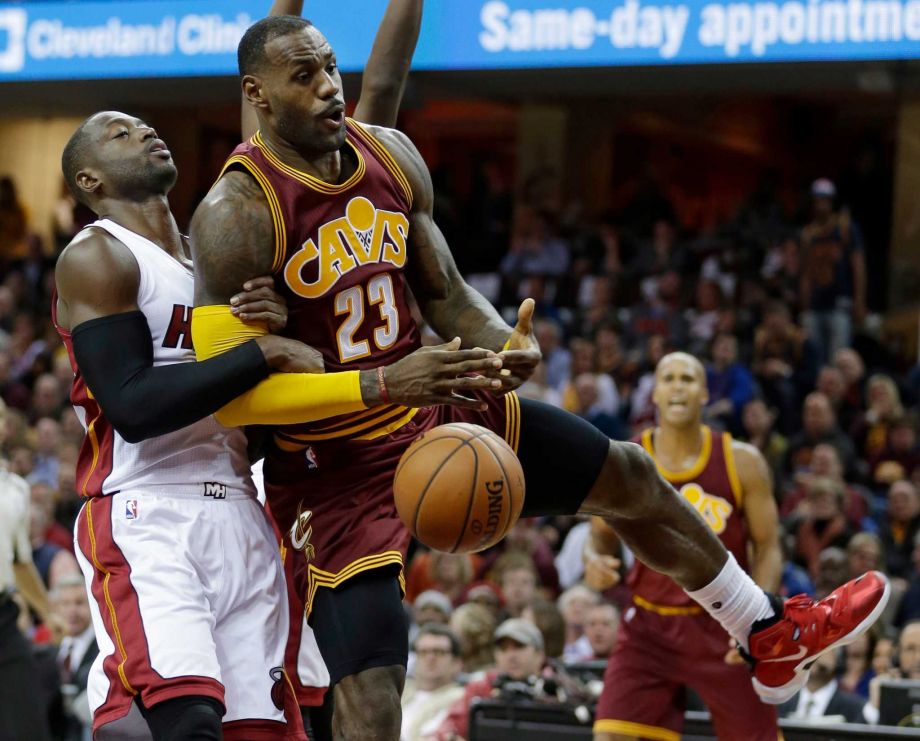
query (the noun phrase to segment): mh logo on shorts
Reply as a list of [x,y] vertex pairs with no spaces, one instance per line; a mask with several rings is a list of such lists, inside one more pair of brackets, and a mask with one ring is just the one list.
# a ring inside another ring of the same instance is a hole
[[138,504],[137,500],[132,499],[125,502],[125,518],[128,520],[134,520],[138,518]]
[[227,491],[226,485],[215,482],[206,482],[203,484],[204,488],[204,496],[218,500],[226,499]]
[[26,10],[19,8],[11,8],[0,11],[0,73],[6,72],[8,73],[17,72],[23,69],[25,65],[25,43],[27,20]]

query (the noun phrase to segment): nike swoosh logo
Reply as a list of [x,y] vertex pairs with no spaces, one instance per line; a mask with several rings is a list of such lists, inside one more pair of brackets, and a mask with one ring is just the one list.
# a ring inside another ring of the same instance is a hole
[[797,661],[806,656],[808,652],[807,648],[801,644],[796,655],[777,658],[772,659],[762,660],[758,663],[773,663]]

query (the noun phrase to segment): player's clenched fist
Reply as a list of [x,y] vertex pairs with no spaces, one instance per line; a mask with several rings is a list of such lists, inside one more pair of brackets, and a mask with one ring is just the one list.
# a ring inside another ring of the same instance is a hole
[[389,401],[411,407],[421,407],[439,405],[451,405],[484,411],[486,404],[463,394],[475,390],[496,390],[501,388],[501,381],[483,374],[497,372],[502,366],[502,359],[492,351],[479,348],[460,351],[461,342],[458,337],[450,342],[432,347],[423,347],[384,369],[380,392],[388,397]]
[[621,580],[619,569],[621,565],[620,559],[607,555],[594,555],[585,560],[585,583],[590,587],[598,591],[603,591],[617,585]]

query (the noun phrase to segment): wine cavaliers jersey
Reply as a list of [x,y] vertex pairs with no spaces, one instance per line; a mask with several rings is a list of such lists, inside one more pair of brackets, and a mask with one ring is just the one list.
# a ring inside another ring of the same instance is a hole
[[[259,133],[236,148],[223,169],[243,169],[257,180],[268,200],[275,228],[273,273],[280,277],[275,286],[287,299],[289,318],[284,334],[314,347],[322,353],[327,372],[368,369],[395,362],[421,346],[419,329],[411,314],[404,271],[407,261],[407,242],[412,193],[406,177],[384,146],[365,127],[347,118],[345,153],[356,161],[356,171],[341,185],[330,184],[284,164],[268,147]],[[311,442],[340,438],[374,439],[405,425],[418,411],[397,405],[387,405],[360,412],[278,429],[275,440],[281,450],[301,449]]]
[[[656,460],[660,474],[671,483],[700,515],[747,572],[748,568],[748,531],[742,508],[742,491],[736,470],[730,434],[713,432],[709,427],[703,427],[703,446],[698,460],[689,468],[681,472],[666,471]],[[637,562],[630,572],[628,579],[636,604],[666,614],[680,614],[686,611],[697,612],[701,610],[673,580]],[[654,429],[646,429],[636,442],[640,442],[654,459]]]
[[[75,410],[86,431],[77,462],[77,489],[84,497],[114,494],[121,490],[148,490],[161,494],[197,494],[224,499],[228,492],[243,492],[255,497],[247,454],[247,440],[242,430],[223,427],[212,415],[176,431],[135,443],[126,442],[111,425],[83,379],[74,357],[70,332],[57,325],[55,300],[52,307],[56,327],[67,349],[75,376],[70,396]],[[89,226],[104,230],[120,241],[136,259],[139,271],[138,306],[149,326],[152,337],[154,366],[196,361],[190,326],[194,292],[193,273],[151,241],[107,219],[103,219]]]

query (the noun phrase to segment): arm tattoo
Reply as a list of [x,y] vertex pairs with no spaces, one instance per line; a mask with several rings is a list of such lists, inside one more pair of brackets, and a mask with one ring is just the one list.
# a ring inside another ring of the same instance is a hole
[[385,130],[378,133],[390,148],[410,182],[414,196],[413,210],[410,216],[408,281],[424,317],[435,331],[445,340],[460,336],[464,348],[480,347],[497,351],[501,350],[512,331],[489,301],[467,284],[460,274],[445,238],[432,218],[434,195],[430,175],[422,157],[407,138],[396,131]]
[[225,304],[241,287],[246,280],[270,273],[274,256],[274,236],[271,215],[265,196],[259,185],[247,174],[233,171],[224,175],[196,210],[191,227],[191,243],[195,274],[195,305]]

